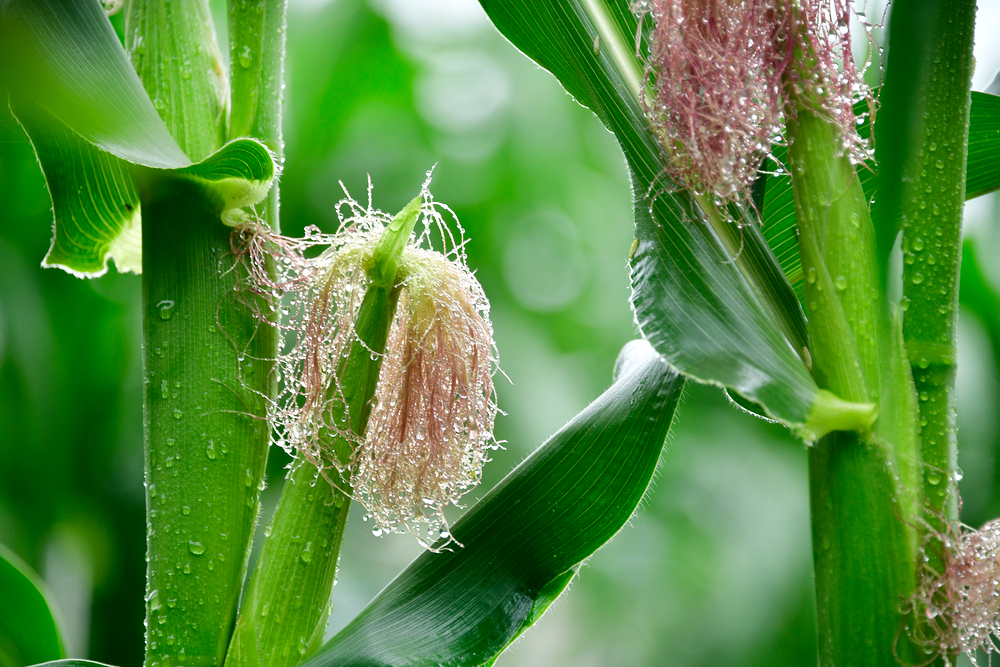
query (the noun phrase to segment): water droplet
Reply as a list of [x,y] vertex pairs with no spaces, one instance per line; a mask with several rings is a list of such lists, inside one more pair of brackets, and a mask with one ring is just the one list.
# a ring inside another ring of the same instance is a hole
[[161,300],[156,306],[159,312],[160,318],[163,320],[169,320],[172,316],[175,303],[173,300]]
[[251,471],[248,467],[245,472],[244,485],[249,489],[253,484],[253,479]]
[[301,560],[308,565],[312,559],[311,542],[307,542],[305,547],[302,552],[300,556]]
[[192,554],[197,555],[201,555],[205,553],[205,547],[199,542],[190,539],[189,544],[189,550]]
[[182,510],[183,515],[190,515],[191,511],[190,507],[188,506],[184,506],[183,505]]
[[161,397],[165,399],[169,397],[169,389],[167,380],[161,380]]
[[849,219],[852,224],[855,228],[860,228],[861,224],[861,219],[859,215],[855,213],[850,215]]
[[814,284],[817,279],[817,273],[815,267],[809,267],[806,274],[806,281],[810,284]]
[[148,604],[151,611],[158,611],[161,607],[159,599],[158,590],[152,590],[147,596],[146,600]]
[[183,412],[178,409],[173,410],[173,415],[176,420],[180,420],[183,416]]
[[162,99],[157,97],[153,99],[152,103],[155,109],[159,112],[163,112],[166,108],[166,103]]
[[169,608],[175,608],[178,601],[174,598],[168,598],[166,601],[166,606]]
[[925,243],[923,239],[918,237],[913,240],[912,248],[915,252],[919,252],[925,247]]
[[941,479],[940,474],[936,471],[929,471],[927,477],[927,482],[931,485],[936,485],[940,483]]
[[924,281],[924,277],[923,274],[918,272],[913,275],[911,280],[913,284],[920,284]]
[[216,453],[213,439],[212,441],[211,439],[207,448],[206,449],[206,453],[207,457],[211,460],[216,460]]
[[239,58],[240,65],[244,68],[249,68],[252,58],[251,48],[247,45],[245,45],[240,53]]
[[836,278],[834,282],[836,289],[841,291],[845,290],[848,285],[847,278],[841,275]]
[[162,625],[166,623],[167,621],[167,617],[162,615],[157,618],[157,622]]

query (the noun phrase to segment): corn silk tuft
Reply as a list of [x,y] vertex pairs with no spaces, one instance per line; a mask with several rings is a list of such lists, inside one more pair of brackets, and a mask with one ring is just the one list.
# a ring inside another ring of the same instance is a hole
[[[284,448],[324,469],[333,466],[354,490],[348,494],[363,503],[375,523],[375,533],[411,531],[426,547],[442,538],[451,540],[443,509],[479,483],[489,450],[499,447],[492,434],[497,408],[492,377],[498,361],[489,315],[489,302],[466,262],[464,233],[453,211],[431,198],[427,178],[422,191],[420,219],[410,243],[404,248],[396,280],[401,292],[384,354],[373,407],[364,438],[351,433],[342,414],[345,401],[337,370],[354,345],[364,345],[355,331],[355,319],[369,283],[367,272],[375,246],[393,217],[371,207],[371,184],[366,208],[347,195],[337,206],[341,230],[330,236],[310,227],[302,240],[280,236],[259,223],[242,226],[234,235],[234,249],[248,267],[253,290],[280,304],[282,345],[276,365],[282,384],[268,416]],[[339,435],[351,445],[337,450],[331,445]],[[327,248],[310,259],[316,247]]]
[[849,24],[851,8],[845,0],[651,0],[633,6],[642,18],[649,14],[654,21],[646,70],[647,84],[641,100],[663,146],[666,177],[697,194],[711,196],[719,207],[747,195],[763,159],[780,143],[786,115],[797,113],[786,97],[790,85],[801,103],[840,127],[844,151],[857,164],[870,157],[869,144],[858,135],[852,103],[872,96],[852,58]]
[[974,660],[976,650],[981,649],[989,653],[1000,652],[996,640],[1000,633],[1000,518],[985,523],[978,531],[964,528],[957,535],[937,537],[935,541],[943,543],[946,556],[944,572],[940,574],[927,570],[913,599],[915,609],[922,610],[927,619],[925,624],[918,624],[914,641],[936,656],[954,655],[967,652]]

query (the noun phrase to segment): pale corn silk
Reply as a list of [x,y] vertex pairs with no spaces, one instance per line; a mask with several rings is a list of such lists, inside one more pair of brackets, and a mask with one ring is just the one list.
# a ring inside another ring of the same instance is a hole
[[[799,96],[815,111],[841,128],[844,152],[857,163],[871,156],[868,144],[858,135],[852,103],[871,96],[851,55],[848,0],[800,0],[797,4],[780,0],[647,0],[634,6],[643,21],[653,21],[642,102],[663,146],[665,175],[677,185],[710,197],[721,207],[746,195],[764,158],[781,139],[786,115],[796,111],[786,98],[789,87],[815,94]],[[795,58],[796,51],[811,54],[805,61]]]
[[[352,487],[341,490],[363,503],[375,524],[375,533],[409,531],[428,547],[440,538],[451,539],[443,509],[478,484],[489,450],[499,447],[492,434],[497,409],[492,376],[498,367],[487,298],[466,263],[463,231],[454,213],[431,197],[427,175],[416,232],[403,252],[396,280],[402,289],[386,347],[370,420],[364,437],[355,436],[333,418],[344,402],[337,367],[354,345],[364,345],[355,332],[355,319],[368,285],[367,270],[375,246],[392,217],[371,207],[371,183],[366,207],[347,195],[337,206],[341,229],[331,236],[311,227],[302,240],[279,236],[260,224],[245,225],[235,233],[234,249],[248,268],[252,289],[280,306],[282,344],[276,365],[282,383],[268,416],[286,451],[299,454],[323,471],[332,465]],[[343,461],[329,445],[335,434],[349,441],[353,455]],[[311,259],[317,247],[327,248]]]
[[944,545],[943,559],[945,566],[943,573],[938,573],[925,566],[920,586],[914,597],[914,609],[923,611],[927,623],[917,624],[912,638],[934,656],[967,653],[975,661],[975,651],[980,648],[990,654],[1000,651],[996,641],[1000,633],[1000,519],[993,519],[976,531],[963,526],[957,534],[944,536],[935,535],[928,543],[939,549]]

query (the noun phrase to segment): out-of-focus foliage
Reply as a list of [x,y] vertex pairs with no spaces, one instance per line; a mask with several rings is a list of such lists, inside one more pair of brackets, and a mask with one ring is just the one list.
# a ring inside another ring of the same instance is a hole
[[[289,13],[285,172],[282,181],[282,228],[296,236],[309,224],[333,231],[341,181],[361,201],[372,176],[374,204],[384,211],[401,209],[435,163],[434,196],[453,207],[469,233],[469,260],[490,299],[502,366],[514,385],[498,376],[499,403],[508,415],[497,420],[497,438],[508,441],[485,471],[479,498],[524,456],[609,386],[616,353],[635,333],[628,300],[627,258],[633,234],[630,194],[624,160],[614,140],[591,113],[575,104],[554,80],[500,39],[474,0],[292,0]],[[123,666],[141,663],[145,545],[142,478],[139,278],[113,272],[90,282],[38,267],[51,239],[51,212],[45,185],[24,134],[5,110],[0,113],[0,505],[0,539],[44,576],[67,620],[68,654]],[[676,665],[802,665],[815,659],[805,450],[783,431],[732,408],[719,390],[689,384],[652,491],[631,524],[593,558],[563,599],[497,663],[503,665],[645,666]],[[966,521],[975,525],[997,514],[997,377],[991,350],[1000,348],[978,321],[963,315],[960,343],[960,436]],[[343,627],[421,548],[408,536],[375,537],[358,512],[348,524],[329,634]],[[974,238],[990,258],[1000,214],[991,199],[977,202]],[[265,512],[273,508],[287,458],[272,447]]]

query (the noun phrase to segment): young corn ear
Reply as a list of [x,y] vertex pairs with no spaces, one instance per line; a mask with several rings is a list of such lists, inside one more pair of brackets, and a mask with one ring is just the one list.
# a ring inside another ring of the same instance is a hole
[[[498,447],[492,436],[497,409],[492,376],[498,364],[486,296],[466,263],[461,228],[450,209],[434,202],[425,183],[422,193],[421,230],[402,251],[395,286],[399,291],[399,303],[389,336],[365,437],[353,436],[344,418],[341,379],[336,372],[353,345],[363,345],[353,326],[370,279],[368,270],[375,247],[392,217],[371,208],[348,197],[339,203],[340,231],[330,236],[311,228],[304,239],[288,239],[255,225],[240,230],[255,290],[284,299],[281,329],[285,342],[276,364],[284,384],[269,416],[287,451],[298,453],[322,470],[333,465],[351,485],[353,497],[363,503],[376,524],[376,534],[409,530],[426,545],[449,535],[443,509],[477,484],[489,449]],[[442,214],[450,216],[459,230],[456,238]],[[327,246],[316,258],[308,259],[310,248]],[[268,266],[277,267],[277,277],[270,277]],[[346,440],[350,448],[330,446]]]

